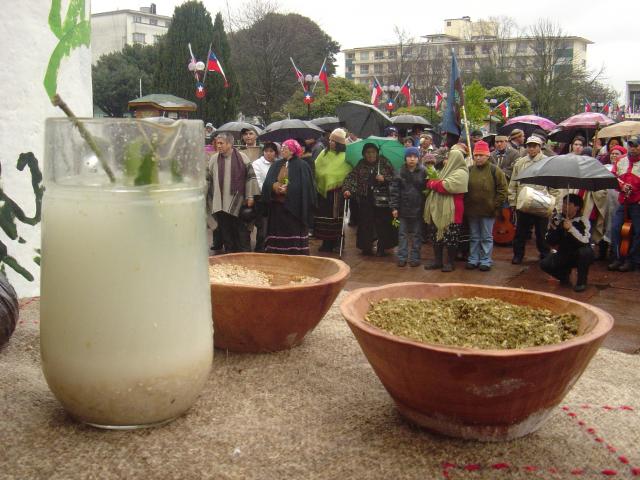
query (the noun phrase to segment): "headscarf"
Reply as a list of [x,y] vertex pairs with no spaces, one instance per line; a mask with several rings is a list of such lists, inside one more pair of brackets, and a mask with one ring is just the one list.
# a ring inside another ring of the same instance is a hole
[[627,149],[619,145],[611,148],[611,152],[616,151],[620,152],[621,155],[627,155]]
[[302,148],[298,142],[296,140],[292,139],[288,139],[282,143],[283,148],[285,146],[292,152],[293,156],[297,157],[301,156],[303,152]]
[[345,152],[338,152],[325,148],[318,156],[315,161],[315,175],[318,193],[326,198],[327,192],[341,187],[345,178],[352,169],[352,166],[345,161]]
[[469,171],[462,153],[456,149],[452,149],[449,153],[448,159],[445,166],[439,175],[443,186],[448,193],[444,194],[435,191],[431,191],[425,204],[424,217],[425,222],[436,225],[436,239],[441,241],[447,228],[454,222],[455,210],[453,195],[467,192],[468,186]]

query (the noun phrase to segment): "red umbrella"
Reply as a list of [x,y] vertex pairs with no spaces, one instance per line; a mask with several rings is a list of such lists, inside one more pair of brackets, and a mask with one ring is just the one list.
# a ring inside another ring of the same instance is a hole
[[511,118],[503,126],[511,126],[517,124],[522,124],[535,125],[543,129],[543,130],[550,131],[556,128],[557,126],[554,122],[546,118],[533,115],[524,115]]
[[615,122],[605,115],[595,112],[586,112],[577,114],[570,117],[557,125],[566,129],[577,128],[593,128],[611,125]]

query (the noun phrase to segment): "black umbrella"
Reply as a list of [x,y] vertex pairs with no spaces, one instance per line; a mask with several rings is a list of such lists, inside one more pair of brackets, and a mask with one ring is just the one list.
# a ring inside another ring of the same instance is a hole
[[287,119],[274,122],[268,125],[259,137],[263,141],[282,142],[289,139],[304,139],[317,138],[325,134],[322,129],[310,122],[297,119]]
[[342,125],[342,123],[338,117],[319,117],[321,118],[312,119],[311,122],[322,129],[326,132],[330,132],[337,128],[340,128]]
[[262,134],[262,130],[258,127],[249,123],[245,122],[233,121],[235,122],[229,122],[224,124],[217,129],[216,133],[221,133],[223,132],[232,133],[237,140],[239,140],[241,136],[241,131],[245,129],[249,129],[254,131],[258,135]]
[[431,128],[432,126],[429,121],[420,116],[404,114],[391,117],[391,121],[393,125],[399,128],[409,129],[417,126],[425,128]]
[[578,135],[582,136],[586,139],[590,139],[594,134],[596,130],[595,128],[579,127],[558,127],[558,128],[550,132],[548,138],[553,141],[557,142],[568,143],[572,141]]
[[385,127],[391,125],[391,121],[388,116],[374,106],[358,101],[349,101],[340,105],[336,108],[336,112],[339,118],[350,132],[361,138],[372,136],[381,136]]
[[593,191],[618,187],[618,180],[609,170],[593,157],[571,154],[559,155],[542,159],[522,171],[515,180],[524,183],[540,185],[560,189],[581,189]]

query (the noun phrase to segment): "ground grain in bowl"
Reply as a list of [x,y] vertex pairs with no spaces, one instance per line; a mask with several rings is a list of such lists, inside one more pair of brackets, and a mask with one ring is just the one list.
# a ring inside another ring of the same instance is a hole
[[473,297],[474,298],[420,299],[399,298],[395,299],[386,299],[373,303],[365,316],[365,320],[375,326],[395,335],[426,343],[482,349],[512,349],[554,344],[573,338],[578,334],[579,318],[573,314],[553,314],[550,310],[512,304],[498,299]]
[[[259,286],[271,286],[273,283],[273,276],[262,271],[233,264],[218,264],[214,265],[209,265],[209,273],[210,281],[215,283],[236,284]],[[305,275],[294,275],[288,283],[293,285],[315,283],[319,281],[319,278]]]

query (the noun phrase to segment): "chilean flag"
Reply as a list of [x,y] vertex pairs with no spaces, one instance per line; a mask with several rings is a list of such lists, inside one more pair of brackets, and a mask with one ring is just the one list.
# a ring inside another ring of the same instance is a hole
[[319,73],[319,80],[322,81],[325,87],[325,93],[329,93],[329,87],[327,71],[326,66],[326,58],[325,61],[322,66]]
[[584,103],[584,112],[590,112],[592,111],[591,104],[588,100]]
[[435,99],[435,106],[434,104],[435,111],[438,111],[444,97],[437,87],[435,87],[436,92]]
[[407,107],[411,107],[411,91],[410,89],[411,85],[407,78],[407,80],[400,89],[400,93],[404,95],[405,99],[406,99]]
[[507,99],[500,104],[498,106],[501,112],[504,119],[510,118],[509,117],[509,103]]
[[207,69],[209,71],[214,71],[219,73],[223,76],[224,80],[224,86],[225,88],[229,86],[226,76],[218,59],[212,50],[210,51],[208,56]]
[[372,104],[376,106],[378,105],[379,98],[382,96],[383,92],[382,88],[379,82],[374,77],[372,88],[371,100],[371,104]]
[[612,106],[612,102],[610,101],[604,105],[604,106],[601,113],[605,114],[609,114],[611,111]]

